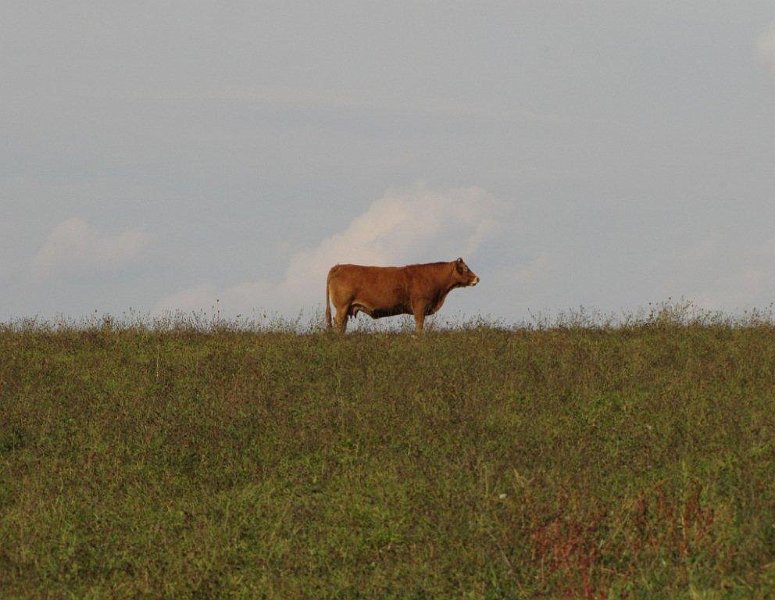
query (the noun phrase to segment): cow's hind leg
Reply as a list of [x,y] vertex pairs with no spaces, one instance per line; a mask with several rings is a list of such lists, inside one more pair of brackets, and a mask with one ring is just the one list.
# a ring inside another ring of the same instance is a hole
[[335,318],[336,326],[339,332],[343,334],[345,332],[348,319],[351,308],[350,305],[336,305],[336,314]]

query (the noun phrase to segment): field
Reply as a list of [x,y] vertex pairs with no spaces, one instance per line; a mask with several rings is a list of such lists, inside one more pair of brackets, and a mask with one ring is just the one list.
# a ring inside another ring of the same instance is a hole
[[294,598],[769,598],[775,596],[775,327],[770,320],[681,319],[663,312],[617,325],[569,322],[517,328],[471,323],[416,336],[403,332],[357,332],[341,337],[324,332],[183,323],[159,326],[103,321],[77,327],[18,322],[0,327],[0,591],[7,598],[199,597]]

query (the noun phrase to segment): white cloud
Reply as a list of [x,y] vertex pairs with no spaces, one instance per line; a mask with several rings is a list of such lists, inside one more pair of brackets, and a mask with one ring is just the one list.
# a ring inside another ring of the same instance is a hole
[[315,248],[297,253],[290,258],[286,272],[280,281],[272,282],[265,280],[245,282],[219,290],[209,285],[201,285],[169,296],[157,304],[156,311],[210,309],[218,298],[220,307],[229,313],[249,314],[254,308],[276,310],[284,314],[293,314],[302,309],[324,302],[326,274],[332,265],[342,262],[377,265],[385,265],[452,260],[458,256],[471,257],[484,240],[497,230],[499,214],[504,206],[487,192],[475,187],[435,191],[421,185],[407,191],[390,191],[373,203],[366,212],[357,217],[342,231],[322,240]]
[[775,74],[775,22],[773,22],[760,36],[757,44],[760,55],[770,68],[773,74]]
[[487,231],[496,227],[495,214],[497,200],[479,188],[456,189],[440,192],[419,187],[407,192],[391,191],[371,205],[367,212],[353,220],[344,231],[325,239],[313,250],[300,253],[292,258],[281,288],[287,295],[303,294],[312,280],[319,279],[322,283],[329,268],[339,262],[379,265],[400,264],[441,260],[451,260],[462,254],[473,254]]
[[87,275],[115,271],[135,259],[147,248],[150,238],[148,234],[139,229],[132,229],[113,235],[101,231],[79,218],[74,217],[66,220],[54,227],[32,262],[32,272],[35,280],[41,281],[55,274],[74,275]]

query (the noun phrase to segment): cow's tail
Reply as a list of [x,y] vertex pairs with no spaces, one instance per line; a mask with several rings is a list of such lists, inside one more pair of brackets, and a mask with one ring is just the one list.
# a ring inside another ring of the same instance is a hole
[[330,301],[330,286],[331,272],[329,271],[326,284],[326,303],[325,314],[327,326],[330,328],[333,326],[331,314]]

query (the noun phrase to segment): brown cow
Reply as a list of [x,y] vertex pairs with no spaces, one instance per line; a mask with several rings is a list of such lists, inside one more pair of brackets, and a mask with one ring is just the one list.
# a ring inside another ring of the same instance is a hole
[[331,268],[328,274],[325,312],[328,326],[332,327],[330,300],[336,308],[336,324],[340,332],[344,333],[348,318],[362,311],[374,319],[401,314],[414,314],[417,332],[422,331],[425,317],[439,311],[448,293],[454,288],[473,286],[479,282],[479,278],[468,267],[461,257],[454,261],[411,265],[400,267],[384,267],[338,264]]

